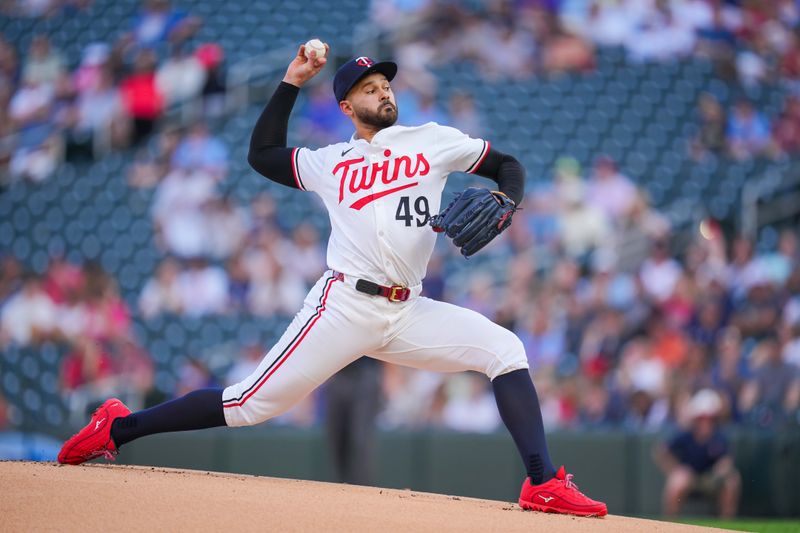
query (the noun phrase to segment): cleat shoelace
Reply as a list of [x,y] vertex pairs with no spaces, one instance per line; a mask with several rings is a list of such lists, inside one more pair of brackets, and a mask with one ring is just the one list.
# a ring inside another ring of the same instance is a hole
[[105,458],[105,459],[114,461],[115,459],[116,453],[113,452],[107,449],[104,449],[102,454]]
[[114,460],[118,452],[104,448],[102,449],[93,451],[82,456],[88,461],[102,456],[108,460]]
[[576,492],[580,499],[586,502],[594,503],[594,500],[593,500],[581,492],[578,487],[573,481],[573,474],[567,473],[564,480],[563,479],[564,486],[568,489],[574,490]]

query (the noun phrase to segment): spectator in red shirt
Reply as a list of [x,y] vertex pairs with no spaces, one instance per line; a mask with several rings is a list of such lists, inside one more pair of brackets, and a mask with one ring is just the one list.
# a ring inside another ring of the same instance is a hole
[[74,296],[82,291],[85,283],[85,279],[83,271],[80,266],[75,265],[66,260],[63,256],[55,256],[51,258],[51,262],[45,275],[43,284],[46,292],[55,304],[61,305],[70,300],[74,299]]
[[80,337],[76,342],[73,349],[63,360],[61,368],[61,383],[63,392],[70,392],[83,386],[91,384],[110,377],[114,374],[113,361],[110,355],[97,343],[86,337]]
[[119,294],[115,281],[108,276],[99,265],[92,263],[86,265],[85,269],[87,280],[86,293],[84,335],[98,342],[122,342],[131,339],[131,321],[130,312],[126,304]]
[[785,106],[773,129],[773,141],[777,155],[800,153],[800,99],[795,96],[789,96],[786,100]]
[[780,76],[791,85],[796,85],[800,77],[800,44],[797,37],[790,33],[790,44],[781,59],[779,67],[780,71]]
[[127,113],[131,117],[134,126],[133,141],[137,143],[152,132],[155,124],[162,114],[164,106],[164,99],[157,86],[155,73],[156,59],[154,52],[146,49],[139,52],[134,63],[134,72],[121,81],[120,88],[124,107]]
[[9,413],[10,409],[8,403],[0,392],[0,432],[10,427],[11,425]]

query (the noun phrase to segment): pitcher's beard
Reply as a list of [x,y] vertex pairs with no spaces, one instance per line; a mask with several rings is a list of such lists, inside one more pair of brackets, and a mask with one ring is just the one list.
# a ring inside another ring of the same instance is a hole
[[356,117],[364,124],[381,129],[392,126],[396,122],[398,115],[397,107],[393,105],[389,106],[382,104],[375,113],[366,109],[354,109]]

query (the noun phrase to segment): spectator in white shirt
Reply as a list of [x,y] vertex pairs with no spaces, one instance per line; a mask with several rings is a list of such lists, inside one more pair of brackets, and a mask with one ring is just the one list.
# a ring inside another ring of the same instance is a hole
[[287,252],[280,258],[284,268],[291,269],[302,278],[310,289],[325,269],[326,264],[325,249],[320,242],[319,234],[315,227],[309,223],[301,223],[292,231],[292,241],[286,245]]
[[184,102],[200,95],[206,80],[206,72],[203,66],[194,54],[187,53],[182,46],[176,44],[171,55],[158,69],[156,73],[156,83],[168,105]]
[[33,274],[28,274],[25,278],[21,289],[7,300],[0,313],[0,341],[4,344],[12,343],[21,346],[29,345],[52,337],[58,332],[57,323],[57,307],[43,289],[39,277]]
[[215,266],[210,266],[204,258],[195,258],[190,261],[187,269],[179,275],[177,281],[181,298],[182,308],[185,314],[193,316],[198,316],[221,313],[225,312],[228,299],[228,279],[224,270]]
[[625,44],[628,52],[632,59],[642,61],[662,61],[685,56],[692,52],[695,45],[696,39],[693,28],[676,19],[670,7],[666,6],[659,6],[646,17],[634,33],[629,36]]
[[48,119],[50,108],[54,99],[53,86],[44,84],[32,79],[25,82],[12,97],[9,106],[10,117],[20,128],[24,128],[37,125],[43,123]]
[[219,259],[227,258],[242,248],[249,225],[249,220],[247,211],[235,203],[232,198],[226,197],[213,200],[207,204],[206,209],[207,225],[209,233],[205,236],[208,241],[208,251],[212,257]]
[[583,33],[594,42],[603,46],[618,46],[624,44],[634,34],[635,28],[648,9],[642,6],[647,3],[634,0],[610,0],[605,2],[593,1],[588,18],[584,23]]
[[282,267],[276,258],[270,254],[262,254],[257,270],[251,272],[252,278],[252,284],[248,296],[250,311],[256,314],[268,316],[273,314],[286,315],[291,315],[295,313],[297,308],[301,304],[306,293],[307,288],[301,277],[292,269]]
[[659,239],[653,242],[650,256],[643,262],[640,272],[640,277],[645,293],[657,303],[661,303],[667,300],[673,293],[676,285],[682,274],[682,269],[678,262],[669,255],[669,242],[665,239]]
[[448,378],[448,388],[453,392],[444,407],[442,414],[442,420],[445,427],[458,431],[467,432],[490,433],[496,430],[501,423],[493,396],[486,380],[481,376],[469,372]]
[[228,163],[228,150],[224,143],[210,134],[208,127],[204,122],[198,122],[191,127],[188,132],[178,145],[172,156],[171,162],[173,167],[192,170],[197,169],[207,173],[220,180],[226,174]]
[[49,39],[44,35],[37,35],[32,39],[28,53],[23,66],[22,79],[28,82],[52,86],[65,70],[64,62],[60,55],[52,49]]
[[229,385],[237,383],[241,381],[253,373],[257,368],[264,356],[265,351],[263,347],[257,344],[253,344],[243,349],[240,355],[225,377],[225,383]]
[[180,265],[175,259],[167,258],[159,264],[155,276],[147,281],[139,298],[139,307],[144,317],[149,319],[162,313],[180,313],[183,307],[178,279],[180,275]]
[[559,216],[559,221],[564,249],[570,257],[578,259],[585,259],[588,253],[607,244],[610,236],[609,220],[605,213],[586,201],[585,194],[585,186],[580,176],[567,176],[559,179],[558,190],[562,206]]
[[589,181],[587,195],[588,203],[601,210],[613,221],[617,221],[628,213],[637,197],[637,192],[636,188],[629,178],[620,173],[613,158],[603,156],[597,159]]
[[165,177],[156,192],[153,210],[154,217],[161,244],[165,249],[183,258],[201,255],[208,251],[207,222],[204,206],[215,197],[216,180],[205,172],[176,168]]

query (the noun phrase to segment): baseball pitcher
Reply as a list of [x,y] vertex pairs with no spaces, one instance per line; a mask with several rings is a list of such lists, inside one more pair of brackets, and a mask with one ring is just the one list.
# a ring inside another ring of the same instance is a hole
[[[247,161],[259,173],[286,186],[318,194],[327,209],[332,227],[327,250],[327,270],[313,287],[288,328],[251,376],[225,389],[205,389],[133,414],[117,399],[109,399],[94,414],[89,425],[65,443],[59,455],[60,463],[79,464],[102,455],[110,459],[128,442],[149,434],[224,426],[255,425],[281,414],[362,354],[391,363],[441,372],[477,371],[489,376],[501,416],[518,448],[526,474],[518,503],[525,509],[589,516],[606,516],[607,506],[582,494],[563,467],[555,469],[548,453],[537,394],[531,380],[523,345],[515,335],[476,312],[420,296],[422,283],[438,232],[444,232],[466,257],[477,252],[507,227],[523,195],[524,169],[516,159],[491,147],[488,141],[472,138],[451,127],[431,123],[410,127],[395,125],[399,113],[391,85],[398,66],[361,56],[344,64],[336,73],[332,90],[342,112],[352,121],[355,131],[349,140],[317,149],[286,146],[289,118],[299,90],[326,65],[327,44],[322,54],[301,47],[255,125]],[[440,209],[442,192],[449,174],[455,171],[474,173],[494,181],[496,190],[468,188],[444,209]]]

